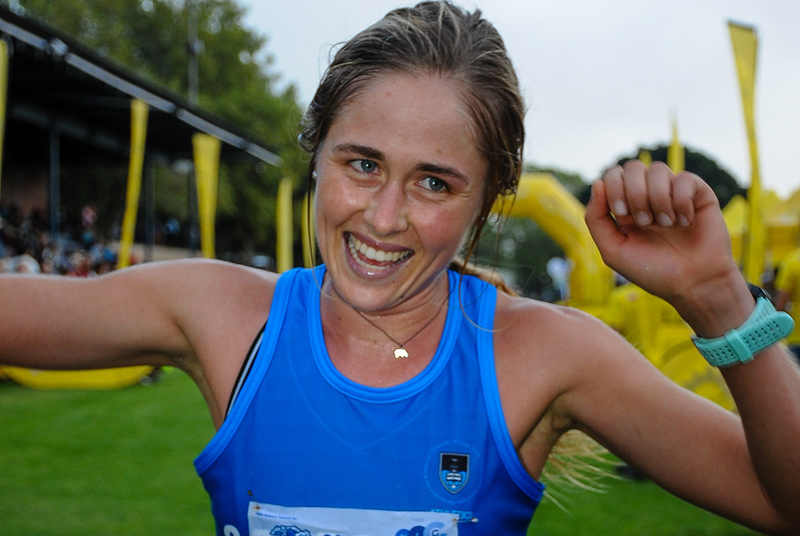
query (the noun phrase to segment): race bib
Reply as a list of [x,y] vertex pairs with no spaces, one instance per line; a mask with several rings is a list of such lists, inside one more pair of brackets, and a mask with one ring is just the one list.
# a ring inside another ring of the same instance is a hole
[[250,501],[248,510],[249,536],[458,536],[457,524],[459,518],[453,514],[430,512],[414,512],[312,507],[284,507]]

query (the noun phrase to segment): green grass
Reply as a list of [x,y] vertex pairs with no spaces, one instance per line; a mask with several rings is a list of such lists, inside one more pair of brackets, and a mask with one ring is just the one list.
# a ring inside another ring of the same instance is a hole
[[211,535],[214,529],[208,499],[191,463],[213,434],[213,427],[201,396],[187,376],[177,372],[167,375],[161,383],[152,387],[139,386],[115,391],[33,391],[7,383],[0,386],[0,535],[142,535],[146,534]]
[[568,512],[564,511],[546,498],[539,507],[534,517],[528,535],[533,536],[621,536],[745,536],[759,534],[687,503],[669,494],[651,482],[634,482],[609,478],[604,483],[604,493],[580,490],[559,493],[556,498]]
[[[113,391],[35,391],[0,382],[0,535],[23,536],[112,535],[213,535],[213,520],[209,511],[209,502],[191,463],[214,433],[201,396],[187,376],[176,371],[151,388],[141,386]],[[609,480],[607,494],[577,491],[557,496],[571,513],[566,514],[549,501],[544,502],[535,516],[530,534],[540,536],[740,536],[756,534],[672,498],[652,484]]]

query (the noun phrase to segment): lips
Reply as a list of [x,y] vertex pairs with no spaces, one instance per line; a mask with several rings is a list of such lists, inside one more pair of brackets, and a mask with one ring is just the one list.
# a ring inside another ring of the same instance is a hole
[[359,264],[368,269],[372,269],[392,266],[400,263],[413,254],[413,250],[408,249],[397,251],[391,251],[379,249],[369,245],[349,233],[346,236],[347,244],[352,258]]

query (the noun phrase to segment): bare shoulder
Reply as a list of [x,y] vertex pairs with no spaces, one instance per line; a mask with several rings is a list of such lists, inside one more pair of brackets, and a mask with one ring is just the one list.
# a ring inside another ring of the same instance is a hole
[[150,293],[149,303],[157,302],[180,330],[188,344],[187,352],[177,364],[193,377],[206,398],[216,425],[221,423],[231,390],[250,346],[268,318],[278,274],[224,262],[208,260],[185,260],[160,263],[129,270],[127,274],[120,273],[119,277],[138,282],[135,286],[145,293]]
[[495,329],[499,336],[501,353],[504,357],[512,359],[529,359],[534,356],[527,350],[536,348],[536,353],[544,357],[554,354],[562,361],[569,356],[580,355],[587,344],[591,344],[592,338],[607,338],[618,339],[614,332],[596,318],[580,310],[570,307],[544,302],[522,297],[513,297],[499,293],[495,317]]
[[181,328],[196,353],[202,359],[202,341],[209,336],[219,337],[221,332],[234,326],[240,326],[236,331],[251,332],[253,327],[264,323],[268,315],[278,274],[221,261],[202,259],[189,259],[148,264],[124,270],[106,277],[110,288],[124,288],[127,296],[132,302],[143,306],[152,304],[166,312],[167,316]]
[[203,311],[211,313],[215,310],[237,304],[236,308],[245,309],[253,306],[263,310],[264,304],[268,307],[278,275],[260,270],[225,262],[205,259],[188,259],[184,260],[151,263],[130,268],[98,278],[98,283],[109,292],[119,292],[134,304],[141,300],[161,308],[177,319],[186,314],[191,318],[203,318]]
[[593,345],[593,340],[617,336],[596,318],[584,312],[573,308],[522,297],[512,297],[499,292],[495,315],[494,332],[495,359],[501,391],[509,394],[509,403],[526,405],[533,402],[528,397],[536,396],[535,407],[546,406],[575,380],[574,374],[587,359],[587,346]]
[[495,345],[498,368],[504,364],[534,376],[546,375],[556,396],[582,382],[593,382],[607,376],[616,374],[621,370],[638,374],[652,368],[647,361],[616,332],[598,319],[583,311],[570,307],[536,301],[531,299],[499,296],[495,320],[496,338]]
[[159,262],[132,267],[97,278],[86,286],[93,286],[92,294],[125,309],[127,316],[143,326],[173,326],[184,341],[183,359],[206,361],[205,350],[210,340],[230,339],[230,330],[246,333],[248,337],[266,321],[278,275],[244,266],[214,260],[200,259]]
[[278,274],[222,261],[206,259],[186,259],[180,260],[149,263],[132,267],[118,272],[114,272],[100,279],[111,280],[115,278],[125,279],[127,283],[141,284],[179,291],[186,287],[194,287],[195,291],[213,292],[230,290],[242,286],[255,285],[267,288],[274,287]]
[[573,308],[499,293],[495,315],[494,334],[495,366],[499,391],[508,430],[524,465],[531,475],[538,478],[553,446],[562,434],[576,424],[570,415],[562,410],[557,401],[589,375],[588,370],[594,366],[594,357],[591,353],[596,341],[619,339],[619,344],[625,344],[617,334],[591,315]]

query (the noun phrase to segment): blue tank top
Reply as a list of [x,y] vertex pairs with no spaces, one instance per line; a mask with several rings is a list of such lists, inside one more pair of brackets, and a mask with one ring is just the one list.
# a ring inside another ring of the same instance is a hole
[[320,288],[325,272],[322,266],[314,270],[295,269],[279,277],[265,330],[251,369],[219,431],[194,462],[209,496],[219,536],[321,536],[524,535],[545,487],[527,474],[515,451],[503,417],[495,373],[492,334],[497,289],[476,278],[449,272],[450,300],[444,329],[437,351],[426,369],[409,381],[389,388],[367,387],[349,380],[334,367],[326,351],[320,315]]

